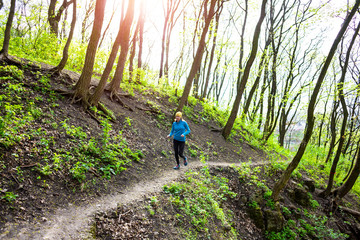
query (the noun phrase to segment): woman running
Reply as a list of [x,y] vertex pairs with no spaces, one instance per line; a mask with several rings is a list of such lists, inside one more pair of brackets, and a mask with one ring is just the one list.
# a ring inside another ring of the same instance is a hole
[[175,120],[173,124],[172,125],[171,133],[166,137],[171,138],[169,137],[174,136],[173,143],[175,155],[176,160],[177,164],[173,169],[178,170],[180,167],[179,156],[184,159],[184,166],[187,166],[188,162],[187,159],[188,158],[183,155],[184,147],[185,147],[186,135],[190,134],[190,129],[187,123],[187,122],[182,119],[182,114],[181,112],[177,112],[175,116]]

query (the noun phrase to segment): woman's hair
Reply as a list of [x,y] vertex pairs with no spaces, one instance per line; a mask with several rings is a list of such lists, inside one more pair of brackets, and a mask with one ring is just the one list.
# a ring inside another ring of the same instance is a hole
[[[182,113],[181,112],[177,112],[175,115],[175,117],[180,117],[182,120]],[[176,121],[176,118],[173,120]]]

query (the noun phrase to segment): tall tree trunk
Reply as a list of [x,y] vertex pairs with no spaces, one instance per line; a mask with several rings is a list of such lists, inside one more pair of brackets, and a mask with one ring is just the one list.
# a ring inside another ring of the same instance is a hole
[[[211,21],[214,15],[215,9],[215,7],[217,0],[211,0],[210,7],[208,12],[206,16],[204,27],[201,36],[194,60],[191,67],[189,74],[186,81],[183,93],[176,111],[182,111],[183,108],[188,99],[194,78],[195,78],[200,66],[201,66],[201,62],[205,47],[205,43],[206,37],[210,24]],[[205,0],[207,2],[203,4],[207,4],[208,0]]]
[[91,97],[90,99],[91,105],[97,106],[100,99],[103,93],[111,72],[120,46],[124,23],[126,16],[123,19],[123,13],[120,19],[119,28],[117,36],[113,44],[113,46],[110,54],[105,68],[102,74],[99,84],[96,88],[94,93]]
[[113,9],[110,19],[102,35],[98,48],[100,49],[103,43],[103,42],[107,35],[107,33],[109,29],[113,19],[115,12],[117,12],[117,9],[118,5],[115,7],[116,2],[114,2]]
[[[342,198],[351,190],[360,174],[360,152],[358,149],[357,153],[357,158],[354,166],[352,171],[350,175],[344,184],[338,188],[334,190],[333,194],[337,197],[335,197],[335,201],[336,201]],[[360,148],[359,144],[357,147]]]
[[140,23],[139,30],[139,48],[138,52],[137,73],[136,82],[139,83],[140,83],[141,75],[139,70],[142,68],[142,58],[144,33],[145,14],[145,10],[144,12],[145,7],[144,5],[146,0],[142,0],[141,3],[140,11],[140,15],[141,17],[139,19]]
[[239,70],[238,79],[240,83],[238,86],[238,91],[235,100],[233,104],[232,110],[229,117],[227,122],[222,132],[223,137],[226,139],[228,138],[230,134],[236,118],[238,113],[241,99],[243,93],[248,79],[249,78],[250,70],[255,59],[258,47],[258,43],[261,30],[261,26],[266,14],[265,10],[266,8],[266,4],[267,0],[263,0],[262,3],[260,16],[256,26],[253,38],[252,44],[252,48],[249,59],[248,60],[245,67],[244,71],[240,80],[240,72]]
[[[347,124],[348,116],[348,111],[345,99],[343,90],[344,86],[345,78],[347,70],[350,57],[351,51],[359,32],[360,26],[360,22],[359,22],[347,51],[344,66],[342,66],[342,74],[338,85],[338,92],[343,111],[343,120],[340,135],[337,151],[335,156],[333,160],[332,166],[329,174],[329,178],[327,187],[324,191],[319,194],[324,197],[325,197],[329,195],[332,189],[333,183],[338,162],[340,158],[341,154],[343,150],[343,146],[345,142],[345,133]],[[341,56],[340,58],[340,65],[341,63]]]
[[335,146],[336,136],[336,128],[337,114],[337,110],[339,103],[337,100],[334,100],[333,109],[331,114],[330,125],[330,133],[331,137],[330,144],[327,156],[325,162],[326,164],[330,160]]
[[[140,21],[139,21],[138,21],[131,43],[131,47],[129,61],[129,82],[132,82],[133,80],[133,75],[134,67],[133,67],[135,55],[136,53],[136,48],[138,36],[139,29],[140,25]],[[139,16],[139,20],[140,20],[141,16]]]
[[95,58],[96,53],[103,23],[105,6],[106,4],[106,0],[96,0],[95,13],[95,17],[92,31],[86,53],[84,67],[78,82],[75,87],[74,98],[81,98],[84,104],[88,105],[87,104],[89,90],[91,78],[92,77]]
[[48,12],[48,20],[50,27],[50,31],[57,36],[58,36],[59,28],[59,23],[61,19],[61,17],[65,9],[67,9],[69,5],[73,3],[74,0],[64,0],[56,14],[55,11],[57,0],[50,0],[50,2]]
[[[160,66],[159,71],[159,79],[163,77],[163,69],[165,53],[165,46],[166,36],[166,32],[168,25],[169,16],[167,14],[165,17],[163,29],[162,41],[161,50]],[[169,2],[168,5],[170,4]]]
[[134,10],[135,0],[129,0],[127,11],[126,15],[123,22],[121,26],[121,37],[120,44],[121,48],[120,55],[118,60],[118,64],[115,71],[114,77],[109,85],[109,88],[111,92],[111,97],[118,92],[120,88],[120,84],[123,78],[123,74],[128,53],[129,48],[130,32],[133,21],[134,15]]
[[214,32],[212,45],[209,62],[208,69],[205,80],[204,87],[201,98],[203,99],[206,97],[208,89],[208,86],[210,78],[212,66],[213,61],[215,53],[216,44],[217,40],[217,36],[219,24],[220,15],[222,11],[223,7],[216,12],[215,23],[215,28]]
[[325,62],[323,66],[310,99],[307,115],[307,125],[303,139],[296,154],[293,159],[284,172],[273,188],[272,194],[271,198],[275,201],[278,201],[278,199],[280,192],[286,185],[292,173],[298,165],[304,153],[312,134],[314,123],[314,113],[316,101],[323,81],[326,75],[329,66],[336,51],[337,47],[341,40],[351,20],[357,11],[360,4],[360,0],[357,0],[352,10],[345,19],[341,28],[333,43]]
[[3,0],[0,0],[0,11],[3,7]]
[[81,35],[81,43],[85,43],[87,39],[87,37],[86,33],[88,28],[91,24],[88,23],[89,19],[95,8],[95,0],[90,0],[89,5],[87,5],[87,0],[86,0],[85,11],[85,16],[82,22]]
[[268,39],[265,44],[265,47],[263,51],[258,69],[258,72],[254,83],[252,87],[246,100],[245,106],[244,107],[243,114],[245,115],[247,114],[250,107],[251,102],[255,92],[260,82],[262,73],[264,68],[264,63],[265,59],[267,56],[267,50],[270,44],[270,40]]
[[10,42],[11,33],[11,29],[14,16],[15,12],[15,8],[16,0],[11,0],[11,4],[7,22],[6,25],[4,37],[3,46],[1,51],[0,52],[0,58],[9,56],[8,55],[8,51]]
[[63,50],[63,56],[59,64],[53,69],[57,72],[61,72],[64,68],[67,62],[69,54],[68,56],[68,54],[69,48],[73,37],[76,21],[76,15],[77,5],[76,0],[73,0],[73,14],[72,19],[70,32],[67,41]]

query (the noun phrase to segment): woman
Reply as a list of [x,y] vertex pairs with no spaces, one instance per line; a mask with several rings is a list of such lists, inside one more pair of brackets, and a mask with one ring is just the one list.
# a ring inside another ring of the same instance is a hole
[[169,137],[174,136],[173,142],[175,154],[177,165],[173,168],[177,171],[180,167],[179,156],[184,159],[184,166],[187,166],[188,162],[186,157],[183,154],[184,149],[185,145],[186,137],[190,132],[190,129],[186,121],[182,120],[182,114],[181,112],[177,112],[175,116],[175,120],[173,124],[172,125],[171,133],[166,137],[171,138]]

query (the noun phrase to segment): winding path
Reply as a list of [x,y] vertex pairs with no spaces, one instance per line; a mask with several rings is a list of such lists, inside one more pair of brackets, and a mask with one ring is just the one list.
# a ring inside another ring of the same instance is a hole
[[[105,211],[116,208],[118,204],[126,204],[140,199],[144,196],[154,193],[162,191],[163,185],[180,178],[188,169],[196,169],[205,165],[200,162],[191,162],[188,167],[183,167],[178,171],[173,170],[164,172],[157,178],[151,181],[140,182],[126,189],[119,193],[113,195],[109,195],[96,199],[93,203],[80,206],[70,206],[65,209],[58,209],[54,215],[47,217],[50,219],[44,223],[40,223],[35,226],[9,226],[7,231],[6,231],[0,235],[0,239],[8,239],[10,238],[6,234],[18,228],[16,232],[16,236],[11,236],[10,239],[46,239],[52,240],[67,239],[92,239],[90,232],[90,222],[95,213],[99,211]],[[228,167],[232,165],[241,166],[241,163],[208,162],[207,165],[214,167]],[[252,163],[253,166],[265,165],[266,161],[262,163]]]

